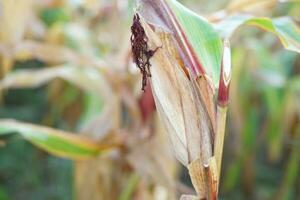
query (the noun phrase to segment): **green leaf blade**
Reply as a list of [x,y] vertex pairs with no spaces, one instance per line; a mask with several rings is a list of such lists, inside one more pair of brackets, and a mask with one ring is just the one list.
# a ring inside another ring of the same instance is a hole
[[16,132],[22,136],[22,137],[38,147],[54,155],[66,158],[78,160],[92,158],[98,155],[104,151],[109,149],[113,146],[102,146],[87,138],[56,129],[41,126],[25,123],[19,122],[12,120],[0,120],[0,135],[9,133]]
[[223,37],[231,37],[237,29],[243,25],[247,25],[259,27],[265,31],[272,33],[279,38],[281,42],[286,49],[300,53],[300,30],[298,26],[288,17],[275,18],[275,19],[264,17],[256,17],[248,15],[238,14],[237,15],[231,16],[215,24],[216,29],[221,33]]
[[193,48],[205,71],[212,80],[215,85],[219,84],[220,72],[221,61],[222,47],[222,42],[220,37],[217,32],[209,22],[205,19],[189,10],[175,0],[168,0],[169,3],[184,32],[186,35],[188,40]]

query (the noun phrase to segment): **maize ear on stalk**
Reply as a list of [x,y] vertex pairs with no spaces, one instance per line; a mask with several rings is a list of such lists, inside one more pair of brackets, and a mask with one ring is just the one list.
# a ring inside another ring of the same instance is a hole
[[[213,34],[208,38],[202,38],[202,48],[207,39],[213,46],[217,50],[215,56],[208,56],[211,49],[198,50],[193,46],[185,29],[177,18],[183,15],[176,15],[176,9],[180,10],[183,7],[175,1],[159,0],[154,1],[144,0],[137,1],[137,15],[146,34],[146,39],[147,45],[144,50],[147,58],[147,51],[155,50],[151,62],[150,72],[151,76],[151,86],[156,106],[161,120],[165,126],[169,136],[176,157],[183,165],[187,167],[194,187],[197,193],[197,197],[185,195],[181,199],[217,199],[223,144],[227,102],[228,102],[228,91],[230,79],[230,50],[229,43],[226,39],[223,46],[218,35],[210,25],[199,17],[193,14],[191,18],[198,21],[205,29],[202,35]],[[210,69],[218,64],[221,65],[216,69]],[[218,72],[220,78],[216,78],[215,72]],[[218,55],[223,52],[223,59]],[[219,93],[216,92],[220,86]]]

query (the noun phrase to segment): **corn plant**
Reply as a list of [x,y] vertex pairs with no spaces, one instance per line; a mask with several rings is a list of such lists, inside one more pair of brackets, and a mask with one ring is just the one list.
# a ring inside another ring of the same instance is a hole
[[[54,103],[50,107],[61,112],[58,101],[64,96],[65,91],[54,95],[50,92],[69,82],[84,99],[85,106],[77,127],[68,131],[7,119],[0,119],[0,135],[5,136],[15,133],[50,154],[75,161],[75,186],[77,199],[176,199],[202,199],[213,200],[219,197],[219,188],[223,188],[221,172],[228,105],[232,105],[233,114],[238,124],[239,116],[235,111],[238,107],[236,103],[240,96],[237,90],[237,77],[243,77],[243,73],[237,73],[237,60],[231,61],[231,52],[237,55],[241,47],[229,47],[235,32],[246,25],[257,27],[276,36],[287,50],[300,53],[300,37],[298,25],[289,17],[272,18],[256,16],[257,12],[276,5],[278,1],[233,1],[223,10],[203,16],[191,11],[176,0],[137,0],[134,9],[132,26],[119,19],[127,18],[124,13],[132,9],[130,5],[131,1],[115,0],[106,7],[87,7],[91,10],[98,9],[92,17],[82,17],[80,9],[74,11],[74,23],[69,23],[70,17],[54,6],[62,5],[64,1],[54,1],[49,5],[23,0],[16,1],[6,0],[0,2],[0,50],[1,74],[0,88],[3,96],[8,89],[38,87],[49,83],[49,101]],[[293,150],[288,165],[288,169],[278,196],[285,197],[287,188],[295,182],[291,177],[292,172],[297,171],[297,150]],[[170,153],[168,141],[177,160],[188,170],[196,195],[188,187],[176,182],[178,167]],[[294,106],[278,109],[282,112],[297,108],[297,97],[289,98],[299,91],[299,79],[289,81],[287,103]],[[48,67],[41,69],[13,69],[16,62],[32,59],[41,60]],[[278,143],[280,135],[273,136],[271,131],[269,152],[272,158],[278,157]],[[60,23],[53,23],[47,16],[53,9],[60,18]],[[100,35],[109,44],[102,49],[93,35]],[[109,22],[97,30],[96,25],[107,18]],[[239,160],[231,165],[232,169],[241,168]],[[249,141],[249,129],[241,135]],[[68,39],[69,45],[61,42],[62,35]],[[229,88],[232,84],[234,92],[229,99]],[[233,186],[232,181],[224,184],[225,189]],[[247,152],[251,152],[253,145],[245,145]],[[40,17],[34,13],[35,9],[42,10]],[[131,69],[132,62],[137,65],[138,69]],[[272,119],[271,127],[275,127],[276,119]],[[166,130],[169,140],[164,137],[163,130]],[[231,170],[226,176],[235,177]],[[272,113],[280,112],[271,106]],[[267,99],[274,96],[266,92]],[[74,30],[80,32],[79,36],[74,34]],[[57,78],[64,81],[57,84]],[[42,19],[47,27],[41,25]],[[68,25],[65,30],[61,24]],[[104,54],[98,55],[93,52],[100,52]],[[78,96],[75,101],[82,101]],[[11,20],[11,15],[17,16]],[[225,180],[232,180],[225,176]],[[141,78],[137,70],[141,72]]]
[[[146,79],[144,72],[151,66],[144,66],[139,63],[149,63],[149,51],[153,57],[151,62],[155,66],[150,68],[152,90],[158,112],[167,130],[176,158],[189,169],[189,173],[194,187],[197,193],[197,197],[187,196],[182,196],[181,199],[217,199],[220,176],[225,127],[231,72],[231,59],[229,41],[227,40],[238,27],[243,24],[249,24],[258,26],[277,35],[288,50],[299,52],[299,30],[289,18],[283,18],[274,20],[266,18],[256,18],[249,15],[235,14],[213,24],[182,6],[177,1],[169,0],[159,0],[155,1],[141,0],[137,2],[137,13],[134,17],[132,29],[133,36],[132,44],[134,60]],[[142,38],[149,46],[151,50],[138,39]],[[142,34],[146,32],[147,38]]]

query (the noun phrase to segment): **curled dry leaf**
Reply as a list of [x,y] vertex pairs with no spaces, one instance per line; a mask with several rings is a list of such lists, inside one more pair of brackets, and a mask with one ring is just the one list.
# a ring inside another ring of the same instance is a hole
[[90,55],[82,54],[78,53],[71,49],[61,45],[46,43],[39,42],[31,40],[25,40],[16,44],[12,44],[0,43],[0,53],[14,59],[20,60],[33,59],[37,59],[45,62],[54,64],[71,63],[82,65],[92,66],[102,68],[107,65],[103,60]]
[[153,47],[158,46],[162,43],[163,49],[158,49],[152,60],[153,66],[157,66],[152,68],[151,67],[152,78],[151,80],[155,101],[162,119],[166,122],[168,129],[172,130],[171,132],[176,133],[171,135],[171,140],[175,148],[181,147],[179,152],[175,152],[179,160],[186,166],[191,162],[201,157],[204,158],[204,163],[208,164],[208,160],[212,154],[212,149],[211,145],[212,141],[211,133],[213,130],[209,117],[198,95],[195,90],[199,89],[195,82],[189,80],[188,73],[187,75],[180,65],[181,62],[173,58],[177,58],[175,47],[172,43],[171,37],[165,33],[160,33],[158,37],[147,24],[144,24],[145,29],[148,34],[149,40],[149,45]]
[[[18,70],[8,74],[5,78],[0,81],[0,90],[4,89],[13,88],[20,88],[37,87],[47,83],[56,78],[59,78],[68,81],[83,90],[89,92],[99,95],[100,94],[106,100],[111,99],[112,94],[112,90],[107,81],[101,73],[97,69],[93,68],[87,68],[65,65],[64,65],[54,67],[36,70]],[[27,78],[30,77],[30,79]]]
[[86,92],[96,96],[98,98],[102,98],[104,102],[104,105],[102,109],[102,112],[93,117],[85,126],[81,127],[81,130],[90,134],[93,133],[91,136],[94,138],[99,139],[103,135],[107,133],[117,124],[119,124],[119,120],[115,117],[118,112],[118,104],[117,102],[119,99],[115,97],[115,93],[113,92],[112,88],[107,80],[99,70],[95,68],[77,67],[75,66],[63,65],[49,68],[34,70],[17,70],[6,75],[0,82],[0,90],[14,88],[25,88],[38,87],[47,83],[57,78],[62,79],[69,82],[74,85]]

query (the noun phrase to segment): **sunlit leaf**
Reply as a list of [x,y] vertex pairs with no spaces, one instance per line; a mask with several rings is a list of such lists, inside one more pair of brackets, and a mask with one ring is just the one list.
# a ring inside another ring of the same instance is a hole
[[113,145],[108,145],[102,146],[91,140],[87,138],[70,133],[63,131],[55,129],[32,124],[19,122],[12,120],[0,120],[0,135],[17,132],[19,134],[25,139],[40,148],[54,155],[72,159],[83,159],[92,158],[98,155],[104,151],[110,149],[114,147]]
[[297,52],[300,52],[300,29],[290,18],[286,17],[272,19],[263,17],[256,17],[249,15],[244,15],[240,14],[240,15],[231,16],[217,23],[215,26],[219,31],[223,37],[228,37],[232,36],[235,31],[242,25],[247,25],[256,26],[264,30],[274,34],[278,37],[286,49]]

